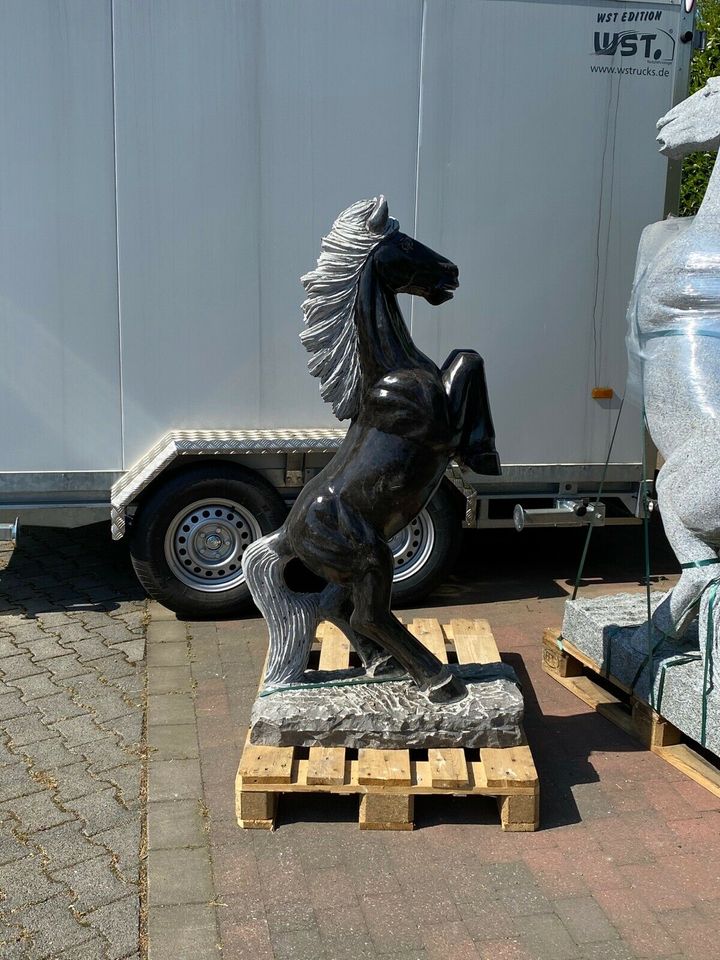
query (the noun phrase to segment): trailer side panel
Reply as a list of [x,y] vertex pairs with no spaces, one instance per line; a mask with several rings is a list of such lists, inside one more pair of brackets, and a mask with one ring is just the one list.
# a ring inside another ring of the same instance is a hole
[[0,116],[2,120],[2,148],[0,152],[0,384],[0,461],[3,471],[79,471],[115,470],[121,468],[121,434],[114,172],[112,42],[109,4],[70,0],[5,0],[0,7]]

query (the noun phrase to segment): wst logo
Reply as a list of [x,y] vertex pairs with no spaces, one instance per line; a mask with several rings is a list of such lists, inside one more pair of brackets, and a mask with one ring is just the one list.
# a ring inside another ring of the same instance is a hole
[[602,56],[614,56],[618,51],[621,57],[642,56],[649,61],[659,63],[670,63],[674,60],[675,41],[671,34],[663,30],[658,29],[653,33],[640,33],[636,31],[622,31],[618,32],[600,31],[594,31],[594,54]]

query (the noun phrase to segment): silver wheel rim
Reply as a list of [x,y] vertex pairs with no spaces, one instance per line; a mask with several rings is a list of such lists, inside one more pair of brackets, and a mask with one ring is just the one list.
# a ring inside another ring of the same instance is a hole
[[165,558],[174,575],[184,584],[203,593],[215,593],[229,590],[243,583],[245,579],[241,566],[242,555],[249,544],[263,535],[257,519],[244,506],[221,497],[197,501],[182,509],[169,525],[164,542]]
[[397,583],[408,579],[416,574],[426,563],[433,550],[435,538],[434,524],[427,509],[423,509],[413,521],[391,539],[389,543],[394,559],[394,572],[393,581]]

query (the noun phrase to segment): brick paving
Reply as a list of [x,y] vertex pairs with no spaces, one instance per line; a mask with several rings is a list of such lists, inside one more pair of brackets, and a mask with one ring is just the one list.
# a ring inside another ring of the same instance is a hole
[[110,541],[107,526],[66,531],[24,528],[18,545],[0,544],[0,957],[39,960],[43,958],[115,960],[140,956],[140,855],[145,601],[130,569],[125,551]]
[[[536,834],[502,834],[493,800],[417,798],[414,833],[361,833],[357,828],[357,798],[301,797],[282,800],[276,832],[240,831],[234,817],[234,777],[265,652],[265,627],[257,618],[227,623],[182,623],[153,604],[144,669],[144,603],[122,550],[109,542],[106,530],[40,532],[26,528],[19,547],[0,556],[0,955],[6,958],[144,958],[139,932],[142,697],[146,679],[149,768],[147,815],[149,959],[396,960],[636,960],[705,960],[716,955],[720,925],[720,802],[590,711],[539,669],[542,628],[559,623],[579,544],[572,531],[468,535],[458,573],[419,615],[488,617],[501,650],[523,678],[530,735],[542,782],[542,829]],[[598,531],[587,571],[589,593],[638,588],[639,531]],[[664,553],[656,559],[660,588],[673,580],[674,562]]]
[[[534,834],[501,833],[494,800],[416,798],[416,830],[412,833],[361,833],[357,826],[357,798],[283,797],[276,832],[239,831],[234,818],[233,781],[265,652],[262,621],[150,625],[148,670],[157,682],[151,737],[160,745],[150,766],[150,864],[159,849],[157,908],[150,876],[150,960],[181,956],[216,957],[220,948],[226,960],[589,960],[704,960],[716,956],[720,924],[720,801],[589,710],[540,669],[542,628],[559,623],[579,550],[578,537],[543,531],[520,537],[484,533],[466,540],[460,573],[437,595],[435,607],[416,613],[439,617],[478,616],[490,618],[503,658],[514,665],[524,681],[528,729],[542,783],[542,829]],[[639,588],[639,530],[597,535],[587,571],[589,594]],[[199,873],[201,887],[161,879],[184,859]],[[662,550],[656,560],[659,589],[672,582],[675,561]],[[153,763],[158,765],[157,799],[153,800]]]

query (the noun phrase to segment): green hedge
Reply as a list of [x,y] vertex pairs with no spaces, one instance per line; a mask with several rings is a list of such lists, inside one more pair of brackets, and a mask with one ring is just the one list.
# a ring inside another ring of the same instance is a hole
[[[698,28],[707,30],[707,44],[704,52],[695,51],[692,61],[690,83],[690,92],[692,93],[704,86],[708,78],[720,74],[720,0],[702,0],[699,6]],[[716,157],[716,153],[695,153],[688,156],[683,162],[680,207],[680,216],[688,216],[696,213],[702,200]]]

